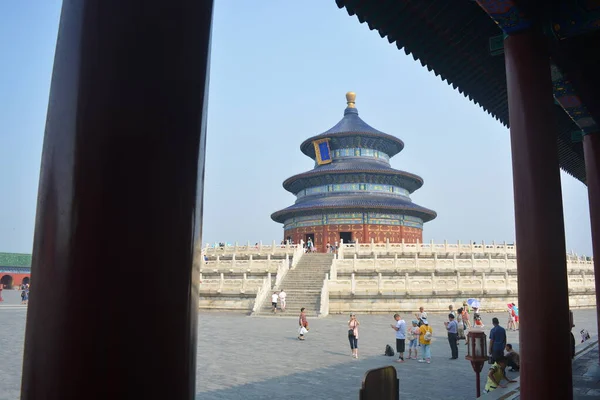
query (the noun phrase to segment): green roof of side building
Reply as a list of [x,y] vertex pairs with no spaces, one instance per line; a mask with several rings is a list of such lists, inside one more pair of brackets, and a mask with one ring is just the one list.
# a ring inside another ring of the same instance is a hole
[[13,253],[0,253],[0,265],[5,267],[9,266],[14,267],[30,267],[32,258],[31,254]]

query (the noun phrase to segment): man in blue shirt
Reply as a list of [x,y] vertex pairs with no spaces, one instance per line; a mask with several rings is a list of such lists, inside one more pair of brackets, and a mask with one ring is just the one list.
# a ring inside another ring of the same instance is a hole
[[494,328],[491,329],[489,339],[489,353],[492,358],[493,363],[499,358],[504,356],[504,351],[506,344],[506,332],[504,328],[500,326],[498,318],[493,317],[492,321]]
[[458,334],[457,336],[458,330],[458,325],[455,319],[454,314],[450,313],[448,316],[449,321],[444,323],[448,332],[448,339],[451,350],[451,355],[452,355],[450,359],[453,360],[458,359]]

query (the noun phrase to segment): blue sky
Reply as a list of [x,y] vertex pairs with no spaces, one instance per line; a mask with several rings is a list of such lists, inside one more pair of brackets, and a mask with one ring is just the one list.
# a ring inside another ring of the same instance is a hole
[[[344,93],[351,90],[357,93],[356,105],[362,118],[375,128],[401,138],[405,143],[405,150],[391,160],[392,166],[422,176],[426,184],[412,196],[414,202],[438,211],[438,218],[424,226],[424,240],[514,241],[514,217],[509,134],[507,129],[436,76],[335,5],[334,0],[307,0],[301,4],[272,0],[253,1],[217,0],[214,17],[209,109],[204,219],[204,241],[252,242],[282,240],[282,226],[270,220],[270,214],[293,203],[294,197],[282,188],[281,183],[289,176],[313,168],[312,160],[300,153],[299,146],[304,139],[327,130],[341,119],[345,105]],[[0,251],[31,252],[42,142],[61,1],[55,0],[32,0],[25,2],[8,0],[0,5],[0,189]],[[587,194],[585,185],[562,173],[567,248],[581,254],[592,254]]]

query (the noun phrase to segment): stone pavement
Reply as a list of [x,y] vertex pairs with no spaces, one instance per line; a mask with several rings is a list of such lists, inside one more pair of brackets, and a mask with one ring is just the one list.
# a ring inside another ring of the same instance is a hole
[[596,344],[589,347],[589,349],[585,350],[576,357],[573,363],[573,374],[574,396],[574,400],[583,400],[600,399],[600,376],[599,353],[598,343],[596,341]]
[[[357,399],[362,379],[367,370],[392,364],[397,368],[400,381],[401,399],[416,398],[423,400],[444,398],[448,400],[475,399],[475,378],[469,362],[464,359],[465,346],[461,343],[459,360],[449,360],[450,351],[443,327],[444,316],[431,314],[429,319],[434,330],[434,341],[432,345],[432,364],[422,364],[413,360],[398,365],[393,359],[382,355],[386,344],[394,345],[394,332],[389,325],[394,322],[391,315],[357,315],[361,324],[359,336],[360,359],[351,359],[347,337],[347,316],[335,315],[320,319],[309,319],[311,329],[303,343],[297,340],[297,316],[288,311],[292,315],[278,318],[254,317],[223,313],[201,313],[199,317],[198,340],[197,399],[324,399]],[[15,309],[4,303],[0,308],[0,400],[15,400],[19,398],[25,316],[25,308]],[[596,334],[595,310],[575,311],[575,322],[578,327],[588,329],[591,334]],[[508,340],[518,349],[518,333],[508,332]],[[491,325],[492,314],[483,314],[487,333]],[[508,373],[510,377],[519,376],[515,373]],[[506,318],[502,314],[501,323]],[[405,319],[412,319],[406,314]]]

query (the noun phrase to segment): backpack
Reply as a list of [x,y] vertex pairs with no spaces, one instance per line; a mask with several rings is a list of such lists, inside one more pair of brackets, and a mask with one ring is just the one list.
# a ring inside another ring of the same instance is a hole
[[396,354],[390,345],[386,345],[385,352],[385,354],[383,355],[389,356],[393,356]]
[[431,330],[427,330],[425,334],[424,335],[423,339],[426,341],[431,341],[432,337],[432,333]]

